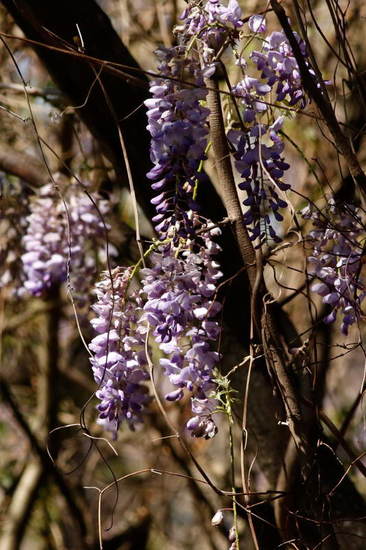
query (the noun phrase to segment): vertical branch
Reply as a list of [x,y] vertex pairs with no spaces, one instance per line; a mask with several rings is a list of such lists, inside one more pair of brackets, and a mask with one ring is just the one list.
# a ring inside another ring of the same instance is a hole
[[210,123],[210,134],[218,177],[223,196],[223,201],[227,211],[228,216],[232,224],[241,256],[244,264],[246,267],[251,288],[255,287],[256,277],[256,257],[254,249],[243,221],[241,206],[237,193],[230,158],[230,153],[227,142],[223,118],[221,108],[220,94],[217,80],[212,78],[207,80],[208,91],[207,102],[210,113],[209,121]]
[[6,512],[6,517],[3,527],[3,533],[0,542],[0,550],[18,550],[26,525],[29,516],[36,499],[39,489],[42,477],[42,464],[38,458],[34,456],[27,464],[23,472],[15,490],[8,508]]
[[45,451],[48,433],[56,425],[58,402],[58,375],[59,349],[59,329],[61,314],[60,289],[57,285],[49,294],[48,301],[53,303],[54,307],[49,310],[45,319],[46,329],[46,352],[40,356],[40,370],[37,383],[37,404],[36,415],[33,425],[33,431],[38,435],[36,439],[19,410],[17,405],[4,382],[1,382],[1,390],[5,400],[9,405],[16,419],[28,438],[34,452],[27,463],[15,490],[6,513],[6,521],[0,541],[0,550],[17,550],[22,540],[29,517],[36,502],[41,485],[49,472],[53,473],[56,481],[72,512],[71,517],[82,526],[81,533],[84,533],[84,521],[76,504],[72,502],[73,498],[59,473],[53,467]]
[[[46,315],[45,321],[46,325],[46,353],[41,355],[39,366],[40,370],[37,382],[37,404],[36,417],[34,423],[34,429],[38,436],[38,441],[45,448],[48,432],[55,424],[57,413],[57,401],[55,397],[57,389],[57,367],[59,351],[58,338],[60,313],[59,298],[59,287],[49,293],[49,301],[56,301],[58,306],[51,309]],[[36,502],[40,487],[45,478],[45,469],[39,456],[33,455],[27,463],[15,490],[7,511],[7,518],[4,528],[3,536],[0,541],[0,550],[17,550],[23,537],[28,519]]]
[[[232,222],[239,249],[244,263],[248,270],[248,274],[251,290],[252,314],[257,330],[257,336],[262,342],[265,359],[267,366],[273,377],[286,413],[286,421],[291,435],[284,461],[284,467],[279,477],[277,490],[291,493],[299,468],[303,468],[303,474],[309,471],[312,453],[301,411],[299,397],[287,371],[288,359],[283,340],[278,329],[278,323],[272,303],[263,304],[266,293],[265,284],[263,278],[263,268],[260,254],[256,254],[244,224],[241,208],[232,171],[220,101],[220,95],[217,83],[211,79],[207,83],[209,88],[208,95],[208,106],[210,110],[210,128],[213,152],[215,157],[218,176],[223,194],[223,200],[229,217]],[[276,516],[280,530],[284,536],[289,503],[288,499],[277,499],[276,504]],[[250,527],[255,542],[254,525]]]
[[[85,520],[81,512],[74,495],[72,494],[68,485],[53,463],[51,462],[47,453],[29,426],[11,392],[6,382],[0,376],[0,391],[4,400],[11,410],[19,426],[29,441],[33,451],[39,460],[43,472],[51,474],[56,484],[67,504],[68,508],[77,528],[76,533],[79,532],[84,540],[87,534]],[[0,540],[0,550],[17,550],[18,546],[15,536],[17,534],[15,529],[10,530],[12,523],[10,513],[13,502],[15,502],[15,492],[7,513],[8,524],[4,526],[2,538]],[[24,518],[28,520],[28,516],[24,512],[27,499],[33,501],[29,498],[30,492],[30,485],[29,481],[33,480],[34,487],[36,485],[35,480],[37,476],[28,474],[28,484],[24,482],[23,487],[27,487],[27,494],[23,492],[23,496],[27,497],[23,502],[21,499],[22,493],[19,489],[19,499],[17,496],[18,512],[18,523],[20,516],[19,512],[24,513]],[[15,509],[15,503],[14,505],[13,513],[16,520]],[[87,548],[84,544],[80,548]]]

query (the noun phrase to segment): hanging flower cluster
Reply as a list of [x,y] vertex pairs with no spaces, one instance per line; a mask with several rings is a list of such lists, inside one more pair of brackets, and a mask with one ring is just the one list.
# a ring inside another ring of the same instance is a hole
[[[213,396],[215,388],[213,372],[220,355],[212,348],[220,333],[217,317],[221,305],[215,300],[218,281],[222,275],[214,258],[219,248],[212,238],[221,231],[209,229],[209,221],[200,218],[194,196],[201,179],[200,171],[207,144],[208,127],[207,122],[209,111],[202,104],[206,96],[203,86],[211,55],[219,42],[223,42],[231,31],[242,24],[238,4],[232,0],[226,8],[216,0],[212,0],[202,7],[189,5],[182,17],[183,24],[179,29],[179,45],[169,49],[161,48],[157,51],[160,77],[151,82],[150,89],[152,97],[145,102],[148,109],[148,129],[151,135],[151,159],[154,165],[147,175],[156,194],[152,200],[157,213],[153,219],[158,238],[154,253],[149,256],[150,267],[141,270],[141,291],[139,295],[139,307],[134,307],[134,332],[137,342],[143,333],[154,339],[163,354],[160,365],[174,388],[164,397],[169,401],[179,401],[188,391],[190,395],[193,416],[186,425],[194,437],[213,437],[217,430],[212,415],[218,404]],[[113,419],[113,428],[118,425],[126,410],[123,389],[121,394],[105,392],[103,382],[103,390],[98,391],[97,396],[104,399],[102,405],[108,413],[108,419]],[[203,60],[189,44],[193,36],[203,42]],[[109,386],[121,389],[121,377],[113,380],[113,371],[108,366]],[[119,342],[119,353],[123,356],[131,351]],[[129,302],[119,296],[118,301],[125,309]],[[140,364],[141,373],[146,373],[144,365]],[[128,309],[120,314],[125,320]]]
[[40,296],[47,289],[51,288],[53,284],[65,282],[69,274],[70,285],[75,299],[79,305],[83,305],[88,295],[89,290],[95,279],[99,257],[105,246],[105,228],[99,215],[105,215],[109,209],[109,203],[95,196],[95,200],[100,213],[97,212],[95,206],[87,195],[75,185],[70,185],[63,194],[63,202],[52,184],[41,187],[39,194],[31,202],[29,215],[27,219],[28,226],[23,239],[23,245],[25,252],[22,256],[25,290],[36,296]]
[[[215,64],[211,62],[218,49],[234,29],[243,25],[240,19],[241,11],[236,0],[231,0],[226,8],[217,0],[210,0],[203,6],[189,5],[181,16],[183,23],[177,29],[179,45],[171,48],[159,48],[156,53],[160,62],[158,70],[162,77],[151,82],[150,89],[152,97],[146,101],[148,121],[148,129],[151,135],[151,159],[154,166],[146,176],[153,181],[152,189],[159,192],[152,201],[156,208],[157,214],[153,219],[156,230],[163,238],[171,235],[185,237],[192,235],[192,229],[187,210],[197,212],[197,205],[194,200],[194,192],[200,180],[200,169],[202,161],[206,158],[207,137],[208,133],[207,120],[209,112],[202,104],[208,92],[204,89],[204,77],[215,72]],[[199,41],[201,48],[201,58],[190,43],[193,38]]]
[[[191,223],[188,218],[187,209],[197,211],[197,206],[193,198],[195,186],[200,178],[199,170],[201,161],[205,159],[205,151],[208,131],[206,123],[208,110],[199,103],[205,98],[206,94],[203,89],[182,86],[180,82],[164,78],[151,82],[150,91],[153,97],[145,102],[148,109],[148,129],[151,135],[151,160],[155,164],[146,176],[153,181],[152,189],[158,192],[152,201],[156,208],[157,214],[153,219],[156,230],[163,238],[168,236],[185,237],[191,234]],[[162,76],[197,81],[199,78],[198,65],[185,57],[185,49],[181,47],[169,49],[161,49],[156,52],[160,60],[159,71]]]
[[96,286],[97,303],[91,307],[98,315],[92,322],[93,328],[98,333],[89,346],[94,353],[91,361],[94,377],[99,386],[96,396],[102,402],[98,405],[99,422],[115,436],[122,420],[126,420],[132,429],[141,420],[143,411],[150,399],[146,387],[140,383],[149,378],[145,351],[148,337],[152,336],[163,354],[159,364],[175,388],[164,397],[169,401],[177,401],[183,398],[185,391],[190,393],[194,416],[186,424],[193,437],[213,437],[217,430],[212,414],[218,403],[212,396],[215,389],[213,370],[219,359],[219,354],[212,350],[212,344],[217,341],[220,330],[216,317],[221,307],[215,300],[217,282],[222,275],[213,257],[219,250],[208,232],[200,236],[200,245],[186,240],[186,247],[180,251],[171,242],[167,244],[157,244],[157,249],[150,257],[151,267],[141,270],[141,290],[130,295],[126,293],[132,270],[120,268],[113,270],[111,278],[108,272]]
[[[235,150],[235,165],[243,180],[239,185],[240,189],[245,190],[247,194],[244,204],[247,208],[244,218],[253,241],[258,239],[259,245],[269,239],[276,242],[280,241],[276,225],[284,219],[279,210],[287,207],[287,201],[283,193],[291,187],[282,181],[283,174],[289,167],[282,156],[284,144],[279,133],[285,120],[282,115],[274,119],[270,105],[275,97],[276,105],[280,107],[281,102],[287,105],[305,107],[306,101],[296,60],[293,56],[291,48],[283,32],[274,32],[262,40],[262,51],[254,50],[249,57],[255,72],[261,71],[259,76],[248,76],[248,62],[239,56],[237,62],[243,71],[244,77],[232,90],[243,107],[243,122],[246,130],[231,130],[228,136]],[[249,29],[257,35],[266,31],[266,24],[264,16],[256,15],[249,18]],[[305,45],[295,32],[301,51],[306,59],[306,51]],[[272,123],[267,122],[272,118]]]
[[326,210],[320,211],[310,205],[302,210],[302,216],[312,221],[314,228],[309,235],[312,253],[308,258],[308,271],[311,276],[315,276],[319,281],[312,285],[311,289],[322,297],[322,302],[331,306],[331,312],[324,318],[324,322],[331,323],[336,320],[338,312],[343,316],[341,326],[341,332],[347,336],[349,327],[363,317],[362,304],[366,294],[366,287],[360,275],[363,263],[363,252],[365,228],[361,216],[361,211],[350,205],[336,206],[333,199],[329,199]]
[[287,203],[283,196],[283,192],[290,189],[290,185],[281,181],[284,173],[289,167],[282,157],[284,144],[278,133],[283,123],[283,117],[278,117],[271,126],[261,123],[253,124],[247,133],[231,130],[228,136],[235,149],[235,166],[243,180],[238,186],[247,193],[247,197],[242,203],[248,208],[244,214],[244,221],[248,227],[251,240],[259,239],[260,243],[270,238],[276,242],[282,240],[278,237],[273,220],[280,222],[284,219],[279,209],[286,208]]
[[170,381],[176,388],[164,397],[169,401],[176,401],[182,399],[185,389],[189,391],[192,397],[192,409],[195,415],[186,425],[193,436],[213,437],[216,432],[216,426],[212,418],[212,413],[216,406],[216,401],[212,396],[215,386],[213,379],[213,370],[219,359],[219,354],[212,350],[212,344],[217,340],[220,330],[216,317],[221,308],[219,303],[215,301],[217,282],[222,276],[217,263],[212,259],[219,249],[208,233],[202,239],[201,246],[194,252],[191,245],[180,253],[169,245],[160,247],[160,251],[151,257],[152,267],[142,270],[142,291],[146,298],[142,320],[151,327],[153,336],[164,356],[160,360],[160,364]]
[[135,429],[135,425],[142,421],[142,412],[150,400],[147,387],[142,383],[150,377],[147,371],[147,361],[145,351],[145,330],[138,325],[141,314],[141,301],[137,294],[127,297],[127,287],[131,273],[131,269],[115,268],[111,273],[105,272],[102,280],[96,284],[95,291],[98,301],[91,307],[97,315],[91,322],[93,327],[98,334],[91,342],[89,347],[94,353],[91,361],[94,377],[98,385],[96,396],[101,401],[97,407],[99,414],[98,422],[106,429],[112,432],[115,439],[122,420],[126,420],[131,429]]

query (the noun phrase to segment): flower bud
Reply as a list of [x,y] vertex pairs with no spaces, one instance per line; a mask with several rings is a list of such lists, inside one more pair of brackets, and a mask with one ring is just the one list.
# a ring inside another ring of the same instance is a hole
[[214,526],[216,526],[220,525],[223,519],[223,514],[221,510],[218,510],[212,518],[211,520],[211,524]]

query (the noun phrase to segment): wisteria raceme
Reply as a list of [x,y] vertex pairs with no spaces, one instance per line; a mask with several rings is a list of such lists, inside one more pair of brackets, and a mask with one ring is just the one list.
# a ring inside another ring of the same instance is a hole
[[[302,83],[297,61],[293,55],[292,49],[283,31],[277,31],[272,33],[264,39],[261,51],[252,51],[251,58],[261,73],[261,77],[272,89],[276,83],[275,93],[277,101],[281,102],[287,100],[290,106],[298,106],[303,109],[307,103],[307,99],[303,90]],[[307,52],[305,43],[296,32],[293,32],[305,61],[307,64]],[[315,74],[314,73],[310,67],[311,74]],[[257,32],[260,32],[258,28]]]
[[[67,207],[67,212],[64,203],[56,192],[54,186],[50,184],[41,188],[39,194],[32,201],[30,207],[30,213],[27,219],[28,225],[26,233],[23,238],[23,244],[25,251],[22,257],[25,280],[24,288],[33,295],[39,296],[54,284],[65,282],[69,268],[71,288],[74,293],[75,300],[82,306],[86,299],[90,287],[95,280],[98,261],[98,257],[105,246],[105,229],[99,215],[89,197],[75,185],[69,185],[63,196]],[[101,214],[106,214],[109,209],[108,201],[94,197]]]
[[[197,211],[197,205],[194,200],[194,192],[201,177],[200,168],[202,162],[206,157],[207,136],[208,132],[207,119],[209,112],[202,104],[208,94],[204,89],[204,78],[212,75],[215,71],[214,57],[228,35],[243,24],[240,19],[241,11],[236,0],[230,0],[228,6],[224,6],[217,0],[210,0],[203,6],[190,4],[181,16],[183,23],[177,29],[179,45],[169,49],[161,48],[156,52],[160,60],[158,70],[162,78],[151,82],[150,90],[153,97],[144,103],[148,108],[148,129],[152,137],[151,144],[151,159],[155,166],[147,175],[153,181],[152,188],[158,193],[152,201],[156,208],[157,214],[153,219],[157,231],[164,239],[169,233],[185,237],[191,235],[192,230],[186,210]],[[193,36],[200,42],[201,57],[195,53],[197,50],[188,46]],[[196,86],[189,86],[190,81]]]
[[273,219],[280,223],[284,218],[278,209],[286,208],[287,203],[283,196],[283,192],[290,189],[290,185],[282,181],[283,174],[289,167],[282,156],[284,145],[282,140],[277,133],[283,124],[283,117],[279,117],[271,126],[260,124],[253,125],[247,134],[234,130],[230,131],[228,136],[235,149],[235,165],[243,180],[239,185],[239,188],[246,191],[247,197],[242,203],[249,208],[244,214],[244,222],[247,224],[251,240],[259,239],[260,243],[270,238],[276,242],[280,241],[275,228]]
[[217,404],[212,395],[215,388],[213,377],[213,370],[219,359],[219,354],[212,350],[212,343],[216,341],[220,330],[216,317],[221,307],[215,299],[218,279],[222,276],[218,265],[213,259],[213,255],[217,253],[218,247],[209,236],[205,236],[199,250],[195,252],[189,248],[180,254],[170,245],[161,245],[158,251],[151,257],[152,267],[143,270],[142,291],[146,298],[142,320],[148,323],[155,339],[164,355],[160,360],[160,364],[172,384],[177,388],[166,395],[166,400],[175,401],[182,399],[185,388],[191,393],[193,417],[188,421],[187,426],[193,436],[213,437],[216,432],[216,426],[211,416]]
[[362,304],[366,294],[366,287],[362,277],[363,242],[365,230],[361,211],[350,205],[336,206],[333,199],[329,199],[327,207],[321,211],[310,205],[302,210],[303,217],[312,221],[314,228],[307,239],[311,246],[312,253],[308,258],[308,271],[310,276],[315,276],[319,281],[312,284],[311,289],[322,297],[322,302],[331,306],[331,312],[324,318],[324,322],[331,323],[336,320],[338,312],[343,316],[341,326],[341,332],[347,336],[349,327],[363,316]]
[[[191,231],[187,210],[196,210],[197,206],[193,198],[196,183],[200,178],[199,170],[201,161],[205,158],[208,131],[206,121],[209,111],[200,104],[206,94],[203,89],[185,87],[173,80],[163,79],[152,82],[150,89],[153,97],[145,102],[148,109],[148,129],[151,134],[151,160],[155,165],[146,176],[153,181],[152,188],[158,193],[152,201],[156,208],[157,214],[153,219],[157,231],[163,238],[174,233],[185,238]],[[197,65],[184,57],[181,47],[169,49],[159,49],[158,54],[161,61],[159,70],[162,75],[177,78],[197,78]]]
[[178,28],[181,36],[186,40],[193,37],[199,42],[202,55],[201,61],[203,65],[203,76],[208,78],[215,73],[217,66],[216,55],[225,42],[230,37],[231,41],[237,37],[237,29],[240,29],[243,25],[241,9],[237,0],[229,0],[228,5],[224,5],[218,0],[209,0],[202,5],[191,3],[184,11],[180,18],[184,21],[182,26]]
[[114,269],[111,274],[106,271],[101,281],[96,284],[95,289],[97,301],[92,307],[97,316],[91,322],[98,335],[94,337],[88,347],[95,353],[91,360],[94,377],[98,385],[96,396],[101,402],[97,407],[99,414],[98,423],[111,432],[115,439],[120,425],[123,420],[127,422],[131,429],[135,429],[136,424],[142,421],[142,415],[145,407],[150,401],[147,387],[142,383],[149,378],[145,349],[145,329],[140,330],[138,324],[141,313],[141,302],[137,294],[127,297],[127,287],[132,270],[118,267]]
[[50,184],[40,189],[39,195],[32,201],[30,214],[27,219],[28,223],[27,231],[23,239],[23,244],[26,251],[22,258],[25,276],[24,288],[34,295],[40,295],[44,289],[49,288],[53,282],[66,280],[66,259],[63,255],[66,238],[65,233],[65,225],[62,221],[63,217],[63,204],[55,198],[54,191]]
[[[240,189],[245,190],[247,194],[244,204],[247,208],[244,218],[253,241],[259,240],[257,246],[267,240],[280,241],[276,225],[284,219],[279,210],[288,206],[284,192],[290,188],[289,184],[282,181],[283,174],[289,167],[282,156],[284,144],[279,133],[284,121],[283,115],[273,119],[272,94],[276,93],[277,107],[283,102],[287,105],[299,105],[302,109],[306,103],[297,64],[285,35],[281,32],[274,32],[262,41],[262,51],[252,51],[248,61],[239,56],[237,63],[243,68],[244,78],[231,89],[243,107],[243,122],[246,130],[231,130],[228,136],[235,150],[235,165],[243,180],[239,185]],[[248,22],[250,30],[256,34],[266,32],[266,23],[263,15],[253,15]],[[301,49],[306,57],[305,45],[295,33]],[[254,76],[248,74],[250,60]],[[272,124],[268,122],[272,117]]]

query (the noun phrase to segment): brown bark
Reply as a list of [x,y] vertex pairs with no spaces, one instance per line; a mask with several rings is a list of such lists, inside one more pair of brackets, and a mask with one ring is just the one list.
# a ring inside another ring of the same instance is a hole
[[46,170],[43,164],[35,158],[23,152],[16,151],[11,147],[3,143],[2,142],[0,150],[0,170],[6,173],[14,175],[35,187],[39,187],[49,182],[46,174]]

